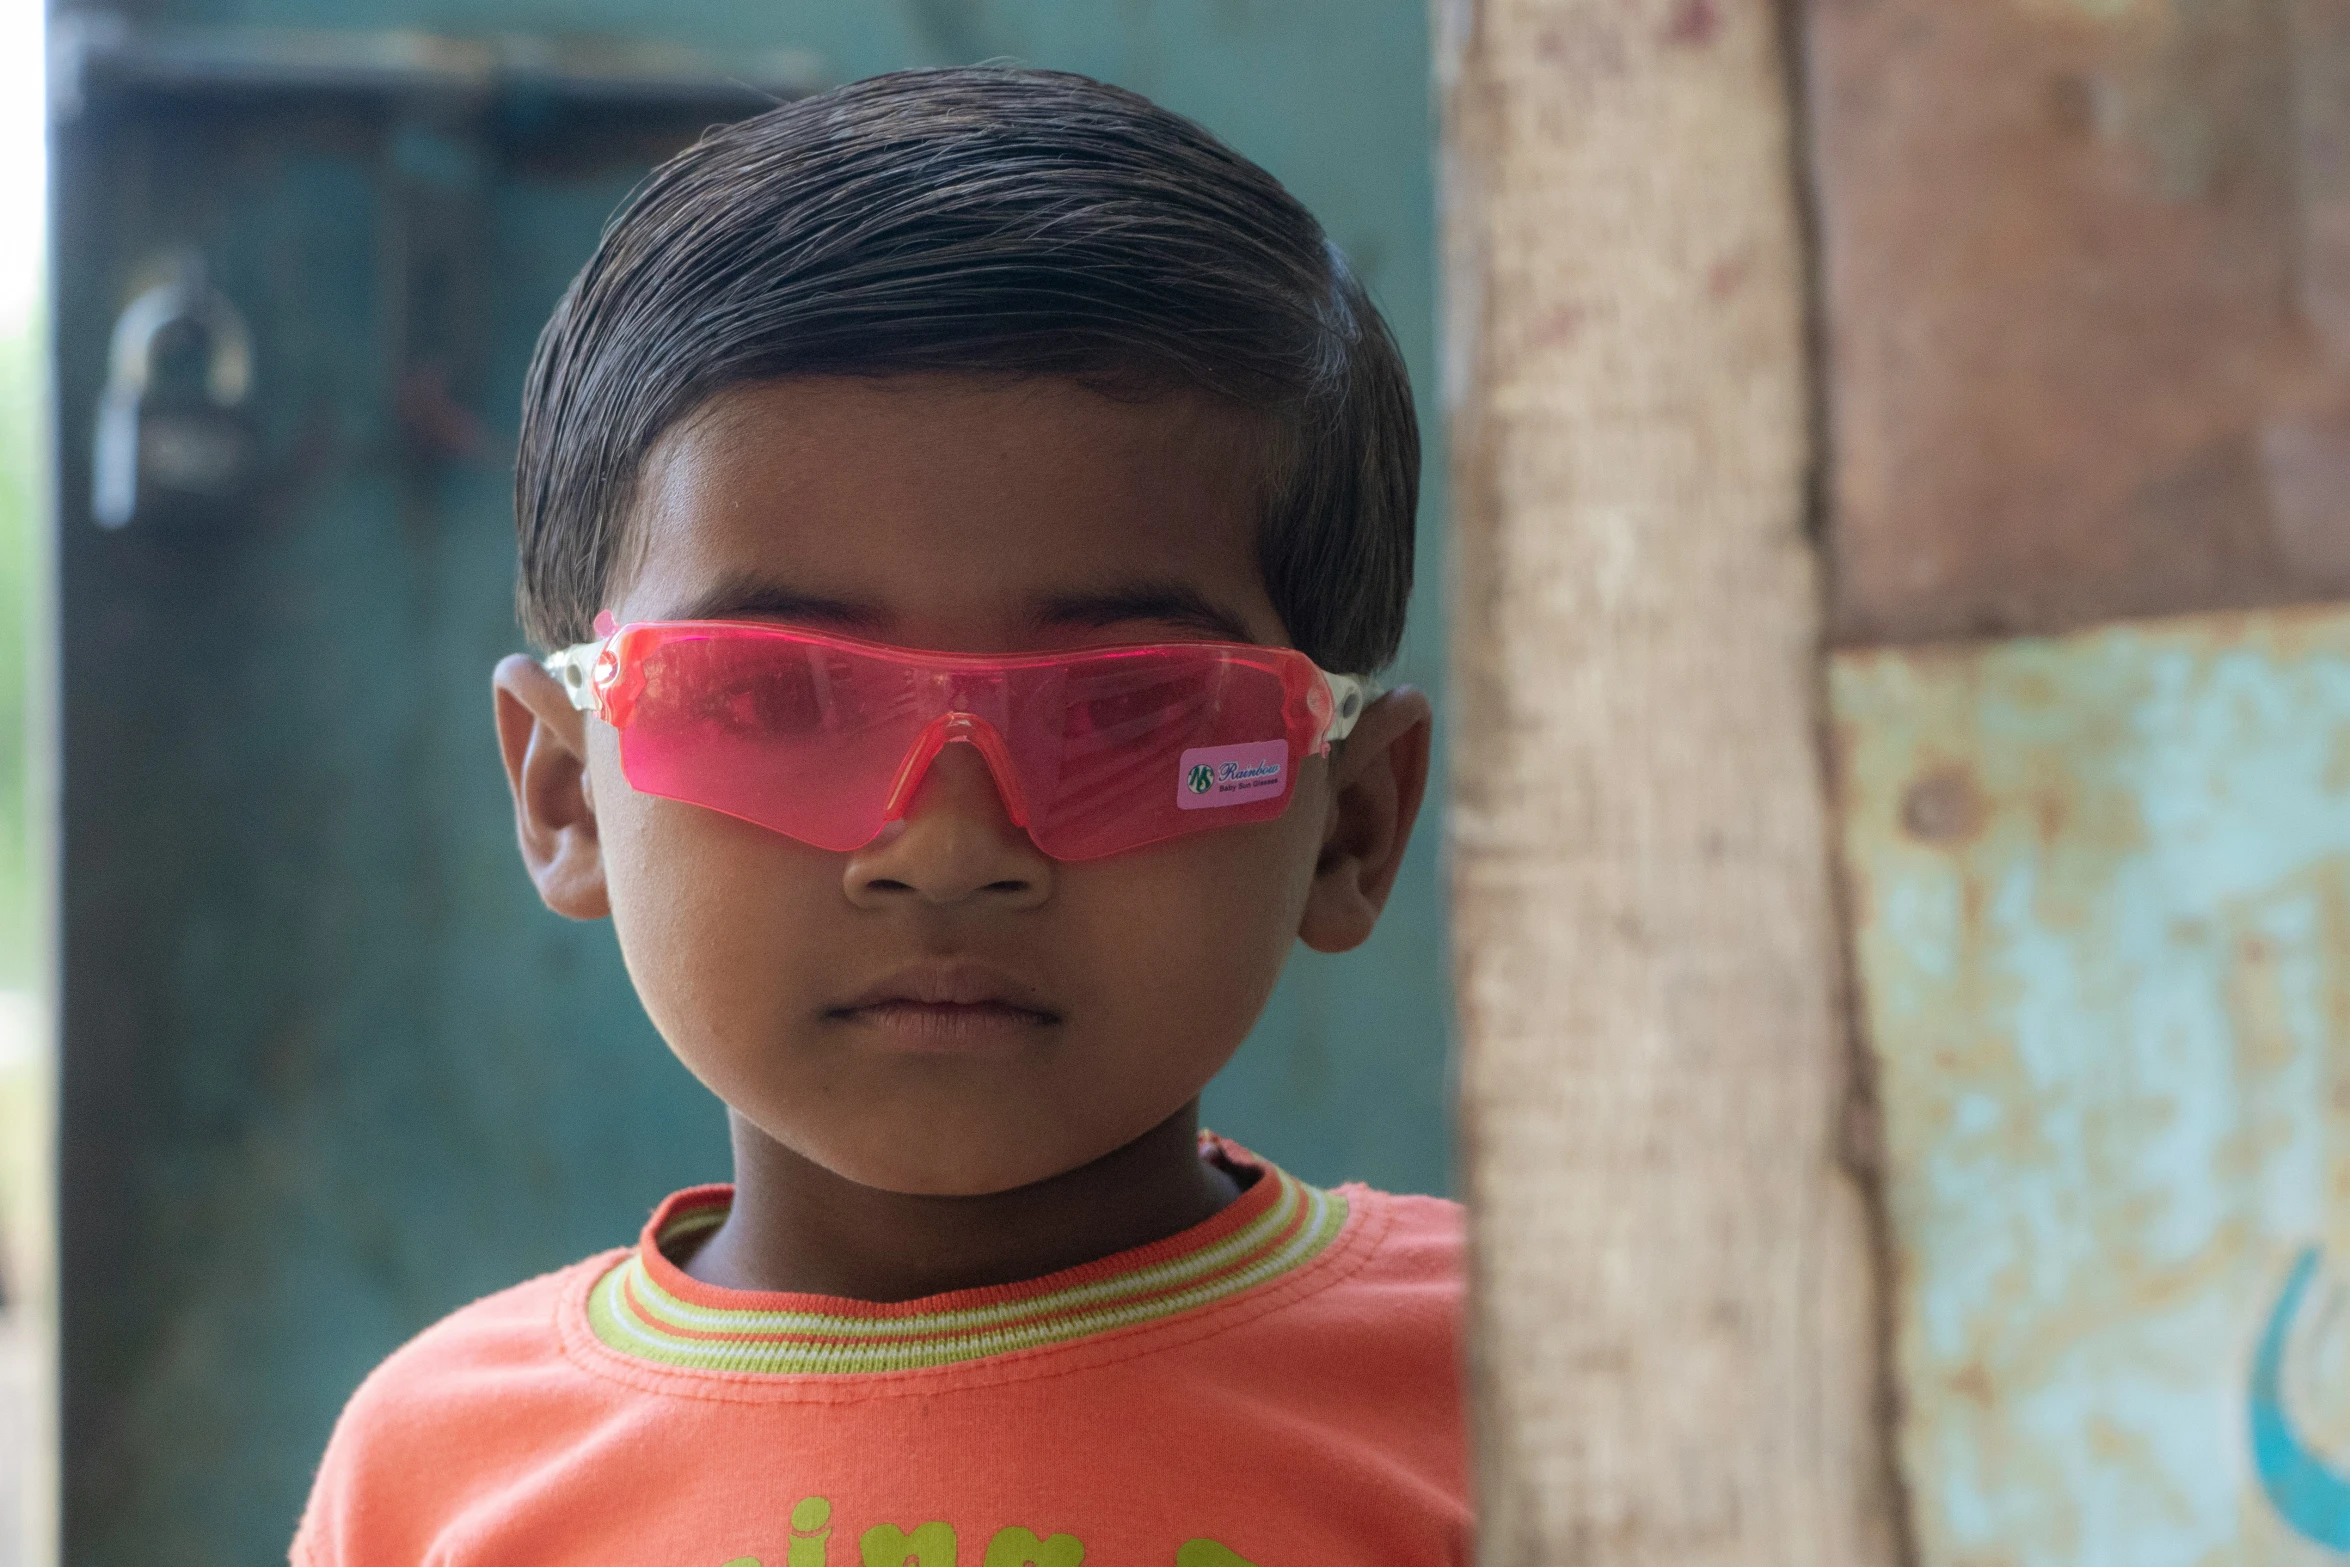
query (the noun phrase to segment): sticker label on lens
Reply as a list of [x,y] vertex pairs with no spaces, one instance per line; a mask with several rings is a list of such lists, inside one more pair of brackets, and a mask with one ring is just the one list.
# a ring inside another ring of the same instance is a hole
[[1177,772],[1176,804],[1183,810],[1209,809],[1241,804],[1282,793],[1288,761],[1288,741],[1279,739],[1265,742],[1191,749],[1182,753]]

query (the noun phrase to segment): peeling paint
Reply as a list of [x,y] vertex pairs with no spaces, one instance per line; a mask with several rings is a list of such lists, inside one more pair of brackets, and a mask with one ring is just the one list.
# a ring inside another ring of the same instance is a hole
[[[1882,1107],[1886,1204],[1897,1258],[1896,1363],[1904,1410],[1899,1438],[1923,1567],[2167,1567],[2323,1560],[2331,1521],[2307,1476],[2350,1472],[2350,1330],[2335,1290],[2313,1290],[2292,1352],[2268,1362],[2292,1419],[2260,1426],[2256,1355],[2303,1251],[2350,1257],[2350,612],[2321,609],[2143,623],[2057,640],[1839,654],[1830,676],[1858,970]],[[2255,1459],[2256,1428],[2299,1466],[2301,1491],[2279,1492]]]

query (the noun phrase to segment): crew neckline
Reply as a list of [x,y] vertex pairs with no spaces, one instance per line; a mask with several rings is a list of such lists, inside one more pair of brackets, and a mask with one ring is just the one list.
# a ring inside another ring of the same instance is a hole
[[722,1223],[733,1197],[731,1185],[702,1186],[675,1193],[656,1210],[635,1247],[594,1281],[585,1299],[587,1326],[603,1347],[628,1359],[677,1370],[770,1376],[846,1376],[937,1368],[1068,1344],[1198,1311],[1286,1278],[1324,1253],[1347,1227],[1348,1196],[1309,1186],[1227,1140],[1202,1133],[1201,1154],[1253,1182],[1217,1215],[1161,1241],[1030,1281],[952,1292],[900,1303],[872,1303],[812,1294],[734,1290],[691,1279],[667,1255]]

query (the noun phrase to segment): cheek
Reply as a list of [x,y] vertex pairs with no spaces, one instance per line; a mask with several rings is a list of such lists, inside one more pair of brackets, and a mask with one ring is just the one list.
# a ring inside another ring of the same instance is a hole
[[1237,1044],[1264,1004],[1290,952],[1310,892],[1326,806],[1319,779],[1304,780],[1290,810],[1275,821],[1210,831],[1126,856],[1064,867],[1063,895],[1099,959],[1118,972],[1134,1006],[1163,1026]]
[[599,837],[616,934],[636,990],[657,1028],[698,1072],[697,1053],[745,1030],[761,1034],[794,1005],[791,966],[776,961],[777,952],[807,951],[809,936],[840,902],[838,858],[707,810],[637,793],[627,787],[615,764],[594,774]]

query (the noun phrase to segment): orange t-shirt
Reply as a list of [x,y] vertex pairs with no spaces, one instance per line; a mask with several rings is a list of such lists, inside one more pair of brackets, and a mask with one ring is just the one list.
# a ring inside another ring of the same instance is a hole
[[1223,1142],[1205,1150],[1251,1184],[1224,1212],[1165,1241],[1035,1281],[888,1305],[714,1288],[686,1277],[665,1255],[724,1217],[728,1187],[679,1192],[653,1216],[636,1251],[608,1253],[465,1307],[394,1354],[357,1392],[337,1424],[292,1551],[297,1567],[608,1563],[645,1567],[1322,1567],[1467,1562],[1470,1521],[1460,1380],[1462,1225],[1457,1204],[1348,1186],[1321,1192]]

